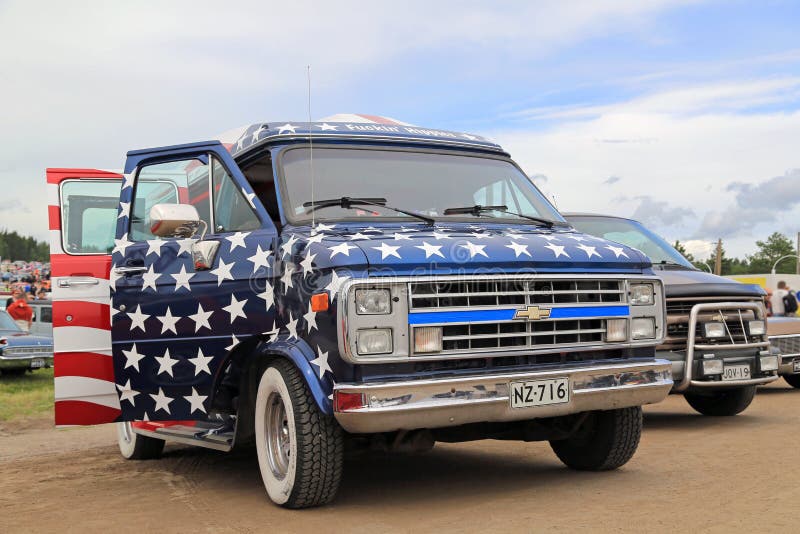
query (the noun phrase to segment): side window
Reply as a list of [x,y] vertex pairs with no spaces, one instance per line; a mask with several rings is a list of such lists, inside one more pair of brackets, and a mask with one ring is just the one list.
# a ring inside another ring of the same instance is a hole
[[220,233],[238,231],[246,231],[259,228],[261,224],[254,210],[234,181],[220,162],[212,158],[212,176],[214,196],[214,213],[215,233]]
[[41,323],[52,323],[52,306],[39,306],[40,312],[38,321]]
[[61,187],[62,242],[64,250],[70,254],[107,254],[113,250],[121,181],[91,180],[65,181]]
[[209,165],[198,159],[191,159],[150,165],[140,169],[136,177],[134,198],[130,210],[131,215],[129,237],[133,241],[149,240],[157,238],[150,231],[149,212],[155,204],[174,204],[181,203],[193,205],[197,210],[201,219],[210,225],[209,178]]

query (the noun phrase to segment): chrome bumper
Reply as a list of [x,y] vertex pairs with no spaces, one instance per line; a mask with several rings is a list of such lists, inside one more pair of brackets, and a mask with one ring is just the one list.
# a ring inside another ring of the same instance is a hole
[[42,353],[40,354],[34,353],[32,354],[6,356],[0,355],[0,370],[9,369],[32,369],[31,364],[33,360],[44,360],[44,368],[53,367],[53,353]]
[[[352,433],[368,433],[454,426],[470,423],[510,421],[559,416],[588,411],[607,410],[661,402],[673,386],[670,363],[664,359],[652,362],[600,364],[587,367],[490,375],[361,384],[338,383],[334,388],[334,394],[363,394],[363,406],[335,412],[336,419],[345,430]],[[510,408],[509,383],[514,381],[546,379],[568,377],[570,384],[570,401],[566,403],[527,408]]]
[[[771,376],[739,380],[722,381],[714,380],[702,380],[694,379],[690,380],[688,389],[691,388],[731,388],[766,384],[778,380],[779,376],[777,373]],[[675,385],[672,391],[681,393],[686,391],[678,389],[680,384],[685,376],[686,363],[684,355],[676,352],[668,351],[657,351],[655,356],[671,360],[672,376]]]

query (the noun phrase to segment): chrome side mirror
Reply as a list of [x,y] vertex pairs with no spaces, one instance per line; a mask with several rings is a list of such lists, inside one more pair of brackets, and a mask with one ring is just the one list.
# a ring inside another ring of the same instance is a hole
[[191,237],[195,235],[200,227],[205,224],[201,219],[195,207],[188,204],[156,204],[150,210],[149,216],[150,220],[150,232],[154,235],[161,237]]

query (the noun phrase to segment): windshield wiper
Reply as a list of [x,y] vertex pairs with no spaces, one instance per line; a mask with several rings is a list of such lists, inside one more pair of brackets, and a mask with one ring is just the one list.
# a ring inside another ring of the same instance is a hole
[[516,216],[537,222],[551,229],[556,223],[555,221],[538,217],[526,215],[511,211],[504,205],[492,205],[490,206],[476,205],[468,207],[450,208],[444,210],[444,215],[465,214],[471,214],[478,217],[483,213],[489,211],[496,211]]
[[434,225],[435,221],[433,218],[411,211],[393,207],[386,205],[387,200],[383,198],[353,197],[345,197],[335,198],[337,199],[316,200],[303,203],[303,207],[310,213],[319,209],[336,206],[345,209],[354,209],[359,206],[375,206],[382,207],[389,210],[416,218],[425,222],[430,225]]

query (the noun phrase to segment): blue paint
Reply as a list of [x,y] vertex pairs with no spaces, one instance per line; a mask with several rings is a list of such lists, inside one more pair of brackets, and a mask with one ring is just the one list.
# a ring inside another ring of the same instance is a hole
[[[430,312],[409,312],[409,324],[413,325],[426,324],[486,322],[509,321],[513,319],[518,308],[509,308],[505,309],[477,310]],[[596,318],[603,317],[627,317],[629,313],[629,306],[594,306],[592,307],[565,307],[551,308],[550,319]]]

